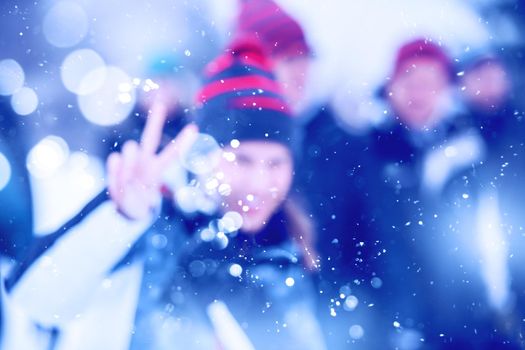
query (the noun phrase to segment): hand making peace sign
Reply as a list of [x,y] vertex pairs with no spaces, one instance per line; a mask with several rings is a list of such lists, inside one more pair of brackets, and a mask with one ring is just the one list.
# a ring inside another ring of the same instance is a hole
[[168,111],[166,105],[158,99],[152,104],[145,127],[142,134],[140,144],[132,140],[126,142],[123,146],[121,153],[115,152],[110,155],[107,160],[108,182],[108,188],[110,196],[121,213],[131,219],[145,219],[161,204],[161,194],[162,176],[165,170],[188,150],[197,137],[198,129],[194,124],[187,125],[164,149],[157,153],[161,138],[164,125]]

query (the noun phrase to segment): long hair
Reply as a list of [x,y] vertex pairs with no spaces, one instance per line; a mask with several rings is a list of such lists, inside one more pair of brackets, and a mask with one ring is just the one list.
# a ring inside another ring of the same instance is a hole
[[291,238],[302,250],[303,263],[309,270],[314,271],[319,270],[319,256],[315,247],[316,239],[314,224],[311,219],[307,215],[301,200],[298,197],[294,196],[292,197],[288,197],[283,204],[283,209],[287,217],[287,227]]

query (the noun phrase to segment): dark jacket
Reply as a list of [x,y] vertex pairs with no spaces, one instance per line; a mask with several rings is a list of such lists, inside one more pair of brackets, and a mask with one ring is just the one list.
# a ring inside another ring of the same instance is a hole
[[[303,267],[301,256],[290,239],[286,215],[280,211],[274,215],[263,231],[254,236],[240,232],[228,232],[219,235],[221,217],[198,215],[191,216],[183,215],[170,202],[165,203],[155,222],[134,244],[107,275],[131,264],[142,264],[143,272],[130,349],[213,349],[217,344],[217,325],[210,322],[209,305],[219,301],[229,309],[232,316],[256,348],[277,349],[285,348],[310,349],[324,349],[313,311],[314,292],[312,288],[310,273]],[[107,194],[103,192],[61,229],[41,239],[31,260],[9,278],[8,289],[16,291],[16,285],[40,258],[45,256],[76,227],[80,227],[102,204],[107,204]],[[214,230],[210,239],[201,231],[205,228]],[[309,328],[308,337],[301,332]],[[64,296],[57,296],[59,305]]]
[[[26,166],[26,150],[23,135],[21,131],[22,122],[18,116],[14,115],[7,98],[0,98],[0,153],[2,157],[0,169],[2,178],[9,177],[9,181],[0,190],[0,254],[18,260],[22,259],[27,252],[28,247],[31,243],[33,236],[33,211],[29,176]],[[6,173],[10,172],[10,176]]]
[[[455,117],[447,120],[435,128],[424,133],[415,133],[402,124],[396,124],[382,130],[372,132],[370,148],[375,169],[370,174],[369,218],[380,238],[381,245],[386,251],[383,261],[378,264],[378,276],[384,275],[383,286],[387,291],[377,298],[402,327],[418,332],[430,349],[448,346],[489,348],[498,343],[509,343],[511,339],[496,322],[486,294],[487,288],[480,273],[479,236],[477,229],[478,204],[480,193],[479,172],[485,150],[481,135],[467,117]],[[448,175],[438,182],[428,181],[443,169],[448,169]],[[471,143],[469,147],[463,147],[467,141]]]
[[[188,335],[193,332],[208,336],[213,326],[207,313],[208,306],[218,301],[226,305],[256,349],[319,349],[314,343],[322,341],[316,338],[314,342],[304,341],[312,337],[301,335],[302,330],[314,326],[314,292],[310,273],[302,264],[302,256],[290,239],[286,214],[282,211],[277,212],[262,231],[255,235],[238,232],[220,234],[219,218],[199,215],[190,219],[172,220],[181,215],[172,209],[168,226],[179,228],[171,233],[162,228],[165,223],[157,223],[143,245],[147,256],[146,273],[137,316],[137,334],[133,341],[132,349],[161,349],[161,344],[154,345],[157,340],[166,341],[159,332],[157,316],[160,311],[166,319],[183,320],[183,327],[187,327]],[[198,349],[207,347],[195,342],[196,338],[181,343],[181,332],[173,332],[172,344],[184,344],[186,349]],[[158,246],[159,234],[166,238],[165,247]],[[204,236],[214,231],[215,238]]]

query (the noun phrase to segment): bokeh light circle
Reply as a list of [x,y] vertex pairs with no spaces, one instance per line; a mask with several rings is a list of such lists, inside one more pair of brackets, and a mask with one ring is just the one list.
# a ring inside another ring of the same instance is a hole
[[46,39],[51,45],[61,48],[71,47],[82,41],[88,32],[89,28],[89,22],[88,17],[84,9],[79,4],[68,1],[62,1],[55,4],[46,14],[43,23],[43,32]]
[[93,50],[89,49],[81,49],[72,52],[65,58],[61,66],[61,79],[67,90],[79,95],[86,95],[94,92],[102,86],[105,80],[106,69],[99,69],[105,67],[105,62],[99,54]]
[[37,109],[39,101],[38,97],[35,91],[31,88],[27,87],[23,87],[12,95],[11,100],[11,105],[14,111],[18,114],[24,116],[28,115],[32,113]]
[[189,171],[195,174],[204,174],[209,173],[214,170],[220,160],[221,150],[219,145],[215,139],[210,135],[201,133],[198,136],[195,142],[182,160],[182,165]]
[[59,137],[52,135],[46,137],[34,146],[30,151],[27,157],[26,165],[28,170],[33,177],[38,178],[45,178],[52,175],[66,162],[69,157],[69,148],[65,140]]
[[12,59],[7,59],[0,61],[0,95],[8,96],[13,94],[18,90],[22,88],[25,80],[25,75],[24,71],[18,62]]
[[5,156],[1,153],[0,154],[0,191],[9,183],[11,176],[11,168],[9,162]]
[[87,74],[80,86],[81,89],[85,88],[83,84],[88,81],[90,85],[93,77],[105,76],[104,82],[97,90],[92,93],[78,96],[78,101],[80,109],[85,118],[94,124],[106,126],[118,124],[127,118],[135,105],[136,97],[136,92],[132,80],[124,71],[119,68],[110,66],[96,69]]

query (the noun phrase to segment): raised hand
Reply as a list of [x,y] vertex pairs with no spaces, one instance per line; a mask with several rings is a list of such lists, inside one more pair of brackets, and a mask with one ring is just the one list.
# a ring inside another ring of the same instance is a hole
[[192,124],[186,126],[164,149],[157,153],[161,138],[163,128],[167,114],[167,107],[161,100],[157,100],[152,106],[141,139],[140,144],[131,140],[126,142],[123,147],[121,153],[115,152],[110,155],[107,160],[108,188],[110,196],[122,214],[131,219],[142,219],[146,218],[159,207],[161,200],[161,182],[163,173],[171,164],[182,156],[196,139],[198,131],[197,127]]

